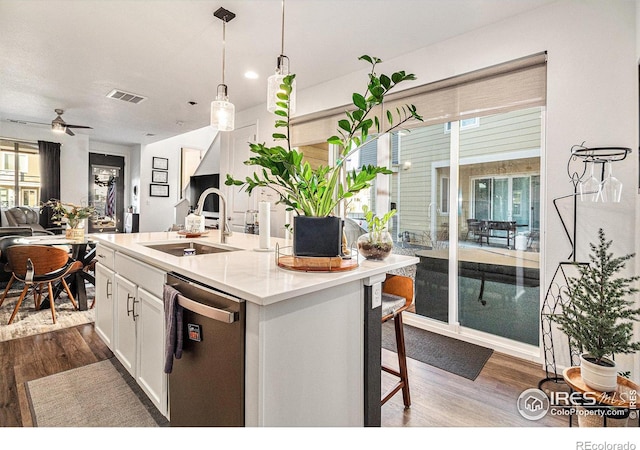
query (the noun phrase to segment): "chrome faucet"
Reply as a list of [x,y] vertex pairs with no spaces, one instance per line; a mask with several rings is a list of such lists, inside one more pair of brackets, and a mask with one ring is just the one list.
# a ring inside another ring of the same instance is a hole
[[210,194],[217,194],[220,200],[220,218],[218,227],[220,231],[220,243],[227,244],[227,237],[232,235],[226,216],[226,207],[227,203],[226,198],[220,190],[212,187],[213,188],[208,188],[203,192],[198,200],[195,214],[201,217],[205,198]]

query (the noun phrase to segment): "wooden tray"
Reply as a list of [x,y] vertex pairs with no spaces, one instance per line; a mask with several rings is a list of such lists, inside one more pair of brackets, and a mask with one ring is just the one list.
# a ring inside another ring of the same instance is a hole
[[299,257],[288,255],[281,255],[277,257],[277,263],[279,267],[297,271],[314,272],[337,272],[353,270],[359,266],[356,258],[350,259],[343,259],[339,257]]
[[602,404],[633,409],[638,409],[638,398],[640,391],[640,387],[625,377],[618,376],[617,381],[618,385],[616,391],[607,393],[593,390],[585,384],[581,376],[580,367],[570,367],[563,370],[563,377],[567,384],[576,391],[584,393],[585,392],[593,393],[597,401]]
[[206,235],[210,232],[206,230],[203,232],[189,232],[185,230],[180,230],[176,233],[179,235],[184,236],[188,238],[195,238]]

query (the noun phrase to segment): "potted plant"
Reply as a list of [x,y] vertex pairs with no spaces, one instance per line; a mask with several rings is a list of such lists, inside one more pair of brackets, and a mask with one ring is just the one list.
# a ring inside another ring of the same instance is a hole
[[83,206],[70,203],[64,203],[56,199],[52,199],[41,204],[41,210],[47,207],[51,208],[52,213],[51,218],[58,224],[65,222],[68,226],[65,232],[68,239],[80,240],[84,238],[83,220],[92,217],[96,214],[96,208],[92,206]]
[[393,242],[392,237],[387,228],[388,222],[396,213],[395,209],[390,210],[381,218],[377,216],[364,204],[363,210],[367,224],[367,228],[368,232],[360,236],[357,241],[358,252],[367,259],[376,260],[383,260],[390,254],[393,248]]
[[[275,190],[279,198],[278,203],[284,204],[288,211],[294,211],[294,254],[298,256],[336,256],[341,254],[342,219],[333,216],[338,205],[360,191],[369,187],[378,174],[391,174],[386,167],[367,165],[344,174],[343,165],[349,155],[368,140],[370,131],[380,134],[389,132],[412,120],[422,120],[414,105],[404,105],[393,112],[389,110],[383,112],[387,127],[383,128],[382,119],[372,113],[375,107],[382,104],[386,95],[402,82],[415,79],[414,75],[399,71],[389,76],[375,73],[376,65],[382,61],[378,58],[363,55],[359,59],[368,62],[371,67],[365,92],[352,94],[353,110],[346,112],[346,117],[338,121],[338,134],[329,138],[328,143],[337,145],[342,149],[334,166],[321,166],[313,170],[308,162],[303,162],[303,154],[291,147],[289,97],[295,73],[284,77],[275,113],[278,117],[275,123],[277,131],[271,135],[274,141],[282,141],[285,145],[250,144],[250,151],[255,154],[244,164],[258,166],[263,169],[244,180],[237,180],[227,173],[226,185],[242,186],[250,194],[255,188],[264,187]],[[310,223],[322,222],[320,231],[314,230]]]
[[613,241],[606,241],[604,230],[598,229],[598,244],[591,244],[590,263],[577,265],[580,277],[568,277],[569,299],[563,307],[562,312],[551,316],[574,345],[583,352],[580,356],[581,362],[581,376],[587,386],[597,391],[608,392],[616,390],[618,369],[612,355],[632,353],[640,349],[640,342],[633,342],[633,325],[640,313],[640,309],[632,309],[633,299],[628,297],[638,291],[632,285],[639,277],[616,277],[616,273],[623,269],[626,263],[634,254],[616,257],[608,251]]

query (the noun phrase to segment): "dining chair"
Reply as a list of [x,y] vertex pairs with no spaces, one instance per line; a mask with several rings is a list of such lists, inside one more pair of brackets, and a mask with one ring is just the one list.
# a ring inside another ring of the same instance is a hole
[[[76,302],[64,278],[68,275],[82,269],[83,266],[81,262],[73,260],[65,250],[57,247],[40,245],[17,245],[9,247],[5,250],[8,264],[12,271],[12,275],[0,299],[0,308],[15,280],[25,284],[8,323],[12,323],[20,307],[30,288],[32,288],[36,310],[40,309],[40,305],[42,298],[42,289],[46,284],[48,291],[49,299],[54,299],[53,290],[53,283],[60,281],[74,307],[78,309]],[[53,323],[56,324],[55,306],[54,301],[50,301],[50,306]]]
[[399,380],[393,387],[382,399],[381,404],[383,405],[399,391],[402,390],[403,400],[405,408],[409,408],[411,404],[408,375],[402,313],[410,308],[413,302],[415,292],[413,279],[406,276],[388,274],[386,279],[382,286],[382,324],[392,319],[394,323],[399,370],[383,365],[381,370],[399,378]]

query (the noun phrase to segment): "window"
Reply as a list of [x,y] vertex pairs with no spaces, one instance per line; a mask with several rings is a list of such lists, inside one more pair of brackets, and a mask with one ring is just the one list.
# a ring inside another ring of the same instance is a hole
[[[377,165],[377,139],[371,135],[369,141],[364,144],[357,150],[348,157],[345,166],[347,171],[358,170],[365,165]],[[363,210],[364,205],[375,211],[375,179],[370,189],[361,190],[345,203],[346,209],[348,217],[356,219],[360,219],[364,217]]]
[[439,213],[448,215],[449,211],[449,177],[442,177],[440,181],[439,204]]
[[[475,128],[479,126],[479,119],[480,118],[477,117],[473,118],[460,120],[460,129],[461,131],[466,129]],[[444,132],[448,134],[451,130],[451,122],[448,122],[444,124]]]
[[40,202],[40,160],[37,144],[6,140],[0,140],[0,206],[4,207],[23,206],[37,207]]

